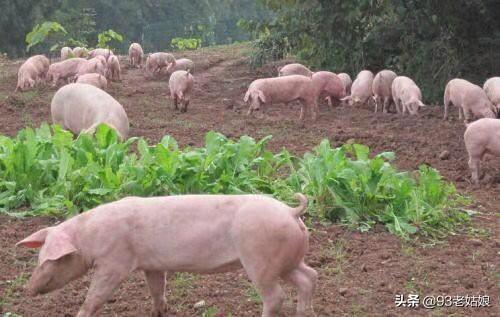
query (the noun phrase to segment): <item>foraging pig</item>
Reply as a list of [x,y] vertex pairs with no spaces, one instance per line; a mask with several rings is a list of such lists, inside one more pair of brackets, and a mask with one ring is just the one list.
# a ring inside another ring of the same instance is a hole
[[35,86],[39,73],[37,66],[38,61],[32,59],[28,60],[22,64],[18,71],[18,76],[17,85],[14,92],[23,91],[29,88],[33,88]]
[[87,84],[89,84],[104,90],[105,89],[107,88],[107,82],[106,77],[98,73],[88,73],[77,77],[76,83]]
[[59,80],[70,80],[78,74],[78,70],[82,65],[87,63],[87,60],[82,58],[74,58],[51,64],[47,73],[47,80],[52,81],[52,85],[55,86],[58,84]]
[[66,60],[71,57],[73,57],[73,51],[68,47],[65,47],[61,48],[61,56],[60,60],[62,61]]
[[121,69],[120,64],[118,58],[114,55],[110,55],[107,61],[107,77],[111,80],[117,81],[121,81]]
[[75,83],[64,86],[57,91],[52,100],[51,105],[51,114],[53,123],[58,124],[76,134],[83,132],[88,133],[93,133],[95,129],[99,124],[104,123],[115,129],[119,135],[121,139],[126,139],[129,131],[129,122],[124,109],[114,98],[99,88],[86,84]]
[[293,63],[284,66],[278,69],[279,75],[280,76],[298,75],[302,75],[308,77],[312,77],[313,73],[313,72],[303,65],[298,63]]
[[462,79],[452,79],[446,86],[444,96],[444,120],[448,119],[448,110],[450,103],[459,108],[459,118],[461,121],[464,116],[464,123],[467,124],[470,120],[470,112],[477,118],[495,118],[494,106],[488,98],[484,90],[480,87]]
[[393,101],[392,92],[392,84],[394,80],[397,76],[396,73],[390,70],[382,70],[376,75],[373,81],[372,88],[373,98],[375,105],[375,112],[377,112],[380,104],[382,103],[384,113],[388,112],[392,99]]
[[346,95],[344,83],[342,81],[337,75],[331,72],[324,71],[320,71],[312,74],[312,80],[313,84],[320,94],[326,95],[326,99],[328,102],[329,106],[333,106],[332,99],[339,100],[345,97]]
[[341,74],[337,74],[337,75],[342,81],[344,85],[346,92],[347,95],[350,95],[351,93],[351,91],[352,81],[350,77],[347,73],[339,73]]
[[102,62],[99,58],[93,58],[91,59],[81,63],[78,69],[77,75],[80,76],[86,74],[96,73],[104,76],[106,73],[106,69]]
[[73,53],[75,57],[80,58],[86,58],[88,55],[88,50],[86,48],[82,47],[76,47],[73,49]]
[[251,114],[264,105],[263,112],[268,105],[278,103],[289,103],[298,99],[301,103],[300,119],[303,123],[306,107],[312,110],[312,117],[315,122],[318,114],[317,98],[319,93],[314,86],[311,78],[300,75],[290,75],[281,77],[258,79],[251,83],[245,95],[244,100],[245,103],[250,103],[247,115]]
[[179,59],[175,60],[167,67],[165,73],[166,71],[167,76],[169,76],[174,72],[180,70],[188,71],[192,74],[194,74],[194,69],[195,67],[194,62],[189,59],[188,59],[182,58],[184,59]]
[[129,48],[129,59],[131,67],[137,67],[141,68],[142,66],[142,62],[144,54],[141,45],[137,43],[132,43]]
[[50,61],[49,60],[46,56],[42,55],[36,55],[32,57],[27,60],[33,59],[37,61],[36,66],[38,73],[38,79],[42,81],[45,81],[50,65]]
[[362,70],[357,76],[351,87],[351,94],[348,96],[342,99],[342,101],[347,101],[350,106],[358,105],[362,105],[371,99],[372,93],[372,85],[374,77],[373,72],[366,70]]
[[397,113],[403,115],[407,112],[411,115],[417,115],[420,107],[425,107],[425,104],[421,101],[422,95],[420,90],[413,80],[407,77],[403,76],[398,76],[393,80],[391,89],[392,93],[392,97],[394,101],[396,107]]
[[170,76],[169,83],[170,97],[174,102],[174,106],[176,111],[178,108],[178,103],[181,103],[181,112],[186,112],[190,101],[191,92],[194,84],[194,79],[189,70],[187,71],[180,70],[175,72]]
[[500,77],[495,77],[488,79],[484,84],[483,89],[490,100],[493,104],[496,109],[497,116],[500,115]]
[[104,56],[106,60],[110,57],[108,56],[114,55],[112,51],[110,49],[98,48],[88,52],[88,56],[89,58],[93,58],[97,56]]
[[295,194],[300,203],[298,207],[292,208],[277,200],[263,195],[193,195],[141,198],[130,197],[100,206],[70,219],[56,226],[41,229],[16,244],[33,249],[41,247],[37,265],[27,285],[28,290],[33,294],[43,294],[53,291],[82,276],[91,268],[95,269],[87,296],[78,314],[79,317],[95,316],[112,295],[113,291],[134,271],[143,270],[153,299],[153,316],[165,316],[165,275],[177,272],[185,272],[205,274],[228,272],[242,267],[263,298],[263,317],[276,316],[286,296],[278,282],[282,278],[298,288],[297,316],[304,316],[308,313],[313,314],[312,300],[317,280],[317,272],[305,264],[304,257],[307,250],[309,237],[307,229],[300,217],[307,207],[307,198],[301,194]]
[[464,135],[465,144],[469,157],[469,162],[468,162],[472,175],[472,180],[475,184],[479,181],[480,173],[480,162],[486,153],[488,154],[500,157],[500,119],[488,118],[482,118],[468,125]]
[[160,72],[163,67],[167,67],[168,68],[171,64],[175,62],[175,59],[173,55],[168,53],[160,52],[159,52],[151,54],[147,59],[146,62],[146,72],[153,75],[153,76],[159,72]]

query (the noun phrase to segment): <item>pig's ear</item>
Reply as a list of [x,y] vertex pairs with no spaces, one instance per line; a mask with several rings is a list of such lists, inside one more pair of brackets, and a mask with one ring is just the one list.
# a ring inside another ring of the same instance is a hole
[[244,97],[244,102],[247,103],[249,99],[250,95],[250,91],[247,91],[247,92]]
[[266,99],[262,91],[259,90],[258,92],[258,96],[261,101],[261,102],[265,104],[266,103]]
[[16,246],[23,246],[29,248],[38,248],[42,246],[45,242],[46,237],[49,232],[52,228],[53,227],[49,227],[40,230],[34,233],[16,244]]
[[74,246],[70,237],[66,233],[62,232],[59,232],[51,236],[47,246],[43,249],[39,259],[40,265],[42,265],[45,261],[49,260],[54,261],[59,259],[66,255],[73,253],[79,250]]

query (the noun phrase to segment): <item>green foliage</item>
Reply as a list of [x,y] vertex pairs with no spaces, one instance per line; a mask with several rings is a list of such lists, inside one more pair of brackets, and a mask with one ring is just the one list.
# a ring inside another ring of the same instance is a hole
[[455,77],[464,77],[482,86],[485,79],[494,75],[494,70],[500,68],[500,11],[500,2],[491,0],[473,0],[412,1],[390,0],[371,1],[363,0],[346,1],[340,0],[313,0],[301,1],[279,0],[263,0],[264,5],[276,13],[275,17],[266,22],[258,22],[249,30],[253,35],[255,30],[267,27],[277,39],[287,38],[287,43],[266,40],[267,35],[261,35],[255,50],[256,60],[262,63],[285,54],[291,50],[297,57],[318,68],[329,68],[336,72],[345,71],[355,75],[362,69],[377,71],[386,68],[394,69],[397,73],[411,76],[423,90],[425,100],[441,100],[446,82]]
[[183,38],[177,37],[172,39],[171,44],[172,48],[180,50],[195,50],[201,47],[202,40],[198,38]]
[[108,30],[98,34],[98,40],[97,47],[102,48],[111,48],[108,44],[109,42],[114,41],[119,42],[119,43],[123,42],[123,36],[120,34],[110,29]]
[[98,127],[95,135],[82,134],[74,140],[72,134],[56,126],[50,127],[44,123],[38,130],[24,129],[14,138],[0,136],[0,211],[16,216],[37,215],[71,215],[125,196],[153,196],[175,194],[223,193],[228,194],[261,193],[270,195],[291,203],[294,192],[304,192],[310,199],[310,214],[320,219],[340,220],[366,230],[375,223],[382,223],[393,233],[406,238],[417,231],[434,235],[452,230],[459,218],[456,208],[460,200],[453,186],[443,181],[436,170],[423,166],[414,175],[396,170],[389,162],[395,157],[393,153],[381,153],[370,160],[368,148],[362,145],[349,145],[332,149],[326,139],[311,153],[306,153],[302,159],[295,158],[285,150],[274,154],[265,148],[271,137],[257,141],[245,135],[235,142],[216,132],[207,132],[204,147],[180,149],[173,137],[165,136],[157,145],[148,145],[143,138],[132,138],[125,142],[120,142],[115,131],[104,125]]
[[68,34],[64,27],[59,24],[60,23],[49,21],[44,22],[44,23],[36,25],[31,32],[26,35],[26,42],[28,45],[25,51],[29,51],[32,47],[40,44],[44,42],[51,36],[58,34]]

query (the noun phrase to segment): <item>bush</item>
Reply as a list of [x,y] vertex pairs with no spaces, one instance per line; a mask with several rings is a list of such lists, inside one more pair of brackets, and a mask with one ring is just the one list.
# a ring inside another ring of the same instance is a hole
[[[132,138],[125,142],[119,142],[116,132],[105,125],[98,126],[95,136],[82,134],[74,140],[72,134],[56,126],[50,127],[44,123],[38,130],[24,129],[14,138],[0,136],[0,211],[14,216],[45,215],[69,216],[101,204],[127,196],[152,196],[178,194],[223,193],[227,194],[260,193],[271,195],[286,202],[292,202],[294,192],[304,192],[310,199],[310,215],[318,219],[335,221],[340,220],[358,228],[369,229],[374,223],[382,223],[393,233],[405,237],[418,232],[434,235],[452,230],[455,224],[464,217],[456,211],[461,199],[452,185],[443,181],[436,170],[423,166],[413,174],[396,170],[389,162],[394,158],[393,152],[381,153],[370,160],[368,147],[361,145],[348,145],[338,148],[331,148],[327,140],[301,158],[295,158],[285,150],[275,154],[265,148],[271,137],[257,141],[245,135],[235,142],[216,132],[207,132],[204,147],[180,149],[172,137],[166,136],[156,145],[148,145],[143,138]],[[130,149],[136,143],[137,152]]]
[[172,48],[180,50],[195,50],[201,47],[202,40],[198,38],[184,38],[176,37],[171,40],[171,44]]

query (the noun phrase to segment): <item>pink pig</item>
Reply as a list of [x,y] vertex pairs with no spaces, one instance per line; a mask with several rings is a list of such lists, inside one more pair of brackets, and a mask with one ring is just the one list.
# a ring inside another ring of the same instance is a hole
[[300,201],[299,207],[292,208],[275,199],[262,195],[191,195],[143,198],[131,197],[97,207],[55,226],[43,229],[20,241],[17,245],[32,248],[41,248],[37,265],[27,285],[28,290],[33,294],[44,294],[59,288],[85,274],[89,269],[94,268],[93,278],[86,298],[77,316],[82,317],[95,316],[112,295],[114,290],[135,270],[144,270],[153,301],[153,316],[165,316],[165,275],[177,272],[185,272],[206,274],[231,271],[243,267],[263,299],[263,317],[277,316],[286,295],[278,282],[281,278],[298,288],[297,316],[304,316],[308,313],[314,314],[312,302],[317,276],[317,272],[304,263],[304,256],[308,248],[308,230],[299,217],[307,208],[307,199],[301,194],[295,194]]
[[175,72],[170,76],[169,83],[170,96],[174,103],[174,106],[177,111],[179,102],[180,103],[182,112],[186,112],[188,106],[190,102],[191,94],[194,84],[194,77],[187,71],[180,70]]

